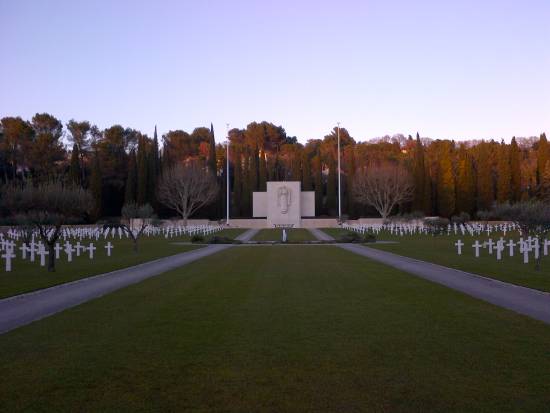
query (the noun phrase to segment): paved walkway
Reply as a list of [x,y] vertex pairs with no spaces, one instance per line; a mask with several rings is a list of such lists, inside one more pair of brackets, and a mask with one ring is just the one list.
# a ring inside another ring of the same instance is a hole
[[[146,279],[177,268],[231,247],[231,244],[218,244],[159,259],[123,269],[82,279],[29,293],[7,298],[0,300],[0,334],[41,319],[88,301],[105,295],[132,284],[140,282]],[[249,230],[236,238],[245,241],[251,239],[258,230]]]
[[[431,263],[410,258],[356,244],[338,244],[339,247],[425,279],[441,284],[474,297],[550,324],[550,294],[536,290],[507,283],[497,280]],[[319,239],[326,240],[333,239],[329,235],[317,229],[311,229],[311,233]]]

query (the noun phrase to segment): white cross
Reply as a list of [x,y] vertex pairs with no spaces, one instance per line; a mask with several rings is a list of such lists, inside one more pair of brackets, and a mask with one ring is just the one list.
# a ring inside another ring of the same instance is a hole
[[113,248],[113,246],[109,241],[105,246],[104,248],[107,249],[107,256],[111,257],[111,251]]
[[504,249],[504,243],[502,239],[498,241],[496,247],[497,256],[497,260],[501,260],[502,256],[501,254]]
[[522,237],[520,237],[519,242],[519,252],[522,253],[524,252],[525,247],[524,242]]
[[80,242],[77,242],[75,245],[76,256],[79,257],[80,255],[81,249],[85,250],[85,247],[80,244]]
[[74,250],[69,242],[68,241],[65,245],[65,252],[67,255],[67,260],[68,262],[72,262],[72,254]]
[[465,244],[460,240],[459,240],[455,243],[455,247],[456,246],[458,251],[458,255],[461,255],[462,253],[462,246]]
[[492,239],[490,237],[488,241],[483,244],[486,244],[488,246],[488,250],[489,254],[492,254],[493,252],[493,248],[494,244]]
[[35,241],[33,240],[31,240],[30,247],[30,261],[33,262],[34,262],[35,258],[35,254],[37,250],[37,244],[33,242]]
[[524,264],[527,264],[529,261],[529,252],[528,248],[524,248],[523,250],[524,260]]
[[94,253],[94,252],[96,249],[96,248],[93,243],[90,243],[88,247],[89,257],[91,259],[93,259]]
[[514,249],[515,245],[516,245],[512,239],[510,239],[507,245],[509,248],[509,253],[510,257],[513,257],[514,255]]
[[535,259],[539,259],[540,246],[537,238],[535,238],[534,241],[533,250],[534,248],[534,257]]
[[16,256],[11,248],[6,248],[4,253],[1,257],[5,259],[5,271],[7,272],[11,272],[12,268],[12,264],[11,260],[16,257]]
[[30,251],[30,250],[26,243],[23,243],[21,247],[19,248],[22,253],[22,259],[27,259],[27,252]]
[[60,252],[62,251],[62,248],[60,244],[58,243],[56,243],[54,248],[55,250],[55,259],[58,260],[59,260],[60,256]]
[[476,241],[472,246],[474,249],[475,247],[475,257],[478,258],[479,256],[479,250],[482,246],[482,245],[477,239]]
[[548,248],[550,245],[550,240],[545,240],[543,246],[543,252],[544,256],[547,256],[548,254]]
[[38,253],[39,256],[40,254],[40,266],[45,266],[45,256],[49,254],[49,252],[45,249],[43,245],[40,245]]

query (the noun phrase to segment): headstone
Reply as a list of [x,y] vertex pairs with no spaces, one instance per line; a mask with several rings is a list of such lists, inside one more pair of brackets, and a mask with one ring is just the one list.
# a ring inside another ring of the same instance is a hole
[[2,253],[2,258],[4,258],[5,262],[5,271],[7,272],[11,272],[12,270],[12,259],[16,257],[16,256],[11,248],[5,248],[5,251],[3,255]]
[[512,257],[514,256],[514,248],[516,245],[512,239],[510,239],[507,245],[509,248],[509,256]]
[[96,248],[93,243],[90,243],[87,249],[89,253],[89,258],[92,259],[94,258],[94,252],[96,249]]

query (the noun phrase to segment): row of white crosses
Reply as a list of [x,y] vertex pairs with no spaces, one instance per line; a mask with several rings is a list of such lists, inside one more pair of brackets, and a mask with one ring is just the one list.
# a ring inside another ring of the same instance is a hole
[[[507,242],[502,237],[495,242],[490,238],[481,244],[477,239],[472,246],[474,249],[475,257],[479,258],[481,249],[487,248],[489,254],[492,255],[494,251],[495,253],[497,261],[502,259],[502,254],[507,248],[509,257],[514,257],[515,247],[519,247],[519,253],[523,255],[524,263],[529,263],[529,253],[533,252],[535,260],[539,259],[541,253],[540,249],[542,245],[542,253],[545,257],[549,254],[550,240],[539,240],[537,237],[529,237],[525,240],[521,237],[517,243],[511,239]],[[462,255],[462,248],[465,244],[460,240],[455,243],[458,255]]]
[[[342,228],[363,234],[368,232],[379,234],[383,231],[388,232],[392,235],[403,236],[421,234],[425,235],[430,233],[430,227],[420,223],[406,223],[393,222],[385,224],[342,224]],[[447,225],[446,230],[447,235],[464,235],[468,234],[471,236],[485,234],[489,235],[495,232],[501,232],[505,235],[510,232],[518,229],[514,223],[503,223],[495,225],[491,224],[472,223],[460,224],[454,223]]]
[[[67,262],[72,262],[74,253],[78,257],[83,253],[88,253],[89,259],[93,260],[95,251],[98,250],[91,241],[88,246],[82,245],[78,241],[74,246],[67,240],[63,246],[59,243],[55,244],[54,249],[55,259],[58,260],[61,258],[61,252],[65,253],[67,258]],[[29,244],[24,243],[18,248],[21,252],[21,258],[25,260],[29,259],[30,262],[34,262],[37,255],[40,257],[40,266],[46,266],[46,257],[50,254],[42,242],[35,243],[33,238]],[[3,242],[3,248],[4,252],[1,256],[5,262],[5,271],[8,272],[12,271],[12,260],[16,258],[15,249],[15,244],[13,241]],[[112,243],[108,241],[104,247],[109,257],[111,256],[113,247]]]

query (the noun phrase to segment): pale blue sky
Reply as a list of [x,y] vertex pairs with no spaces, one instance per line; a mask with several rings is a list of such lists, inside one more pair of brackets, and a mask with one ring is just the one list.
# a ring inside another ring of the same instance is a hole
[[301,141],[324,136],[339,120],[358,141],[395,133],[414,134],[418,129],[423,137],[460,139],[505,138],[536,135],[550,131],[550,0],[370,1],[81,1],[0,0],[0,116],[17,115],[30,119],[35,112],[50,112],[64,121],[88,119],[102,128],[118,123],[151,134],[156,123],[160,133],[179,128],[190,131],[193,127],[214,123],[218,142],[222,140],[226,121],[233,127],[244,127],[248,122],[267,120],[283,126],[289,135],[296,135]]

